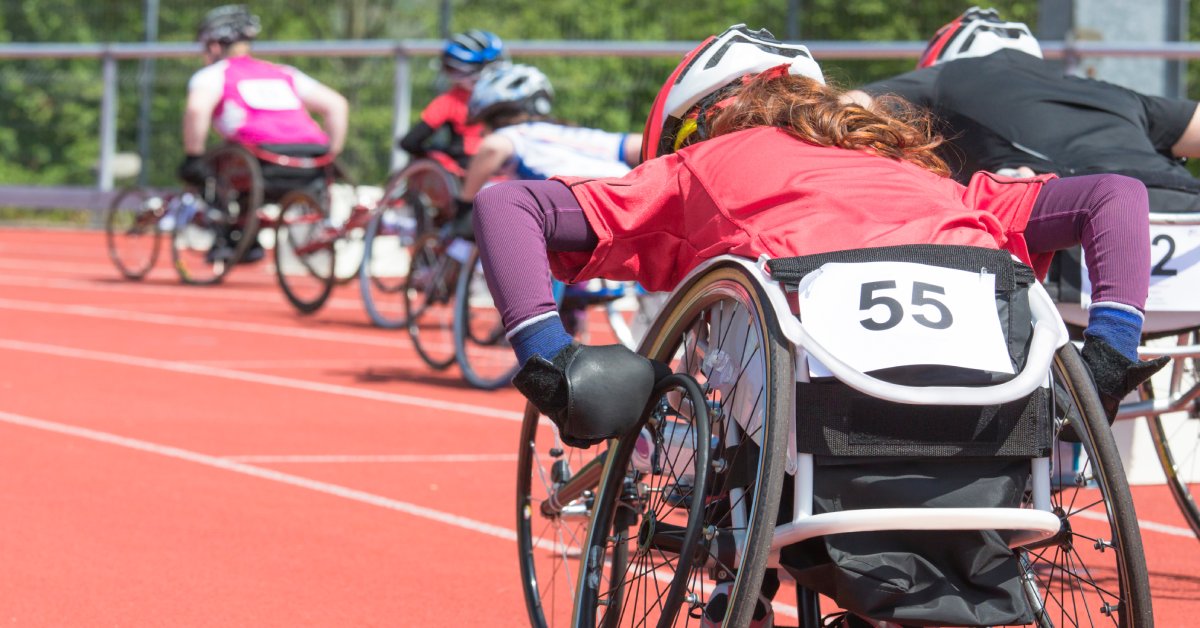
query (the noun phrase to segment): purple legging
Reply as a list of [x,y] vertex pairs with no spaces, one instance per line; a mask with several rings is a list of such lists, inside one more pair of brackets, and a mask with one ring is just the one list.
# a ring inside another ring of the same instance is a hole
[[[557,181],[521,181],[497,185],[482,191],[475,200],[475,230],[488,284],[509,333],[526,320],[555,310],[547,251],[591,251],[599,242],[570,189]],[[1144,185],[1133,179],[1117,175],[1090,175],[1050,181],[1041,189],[1025,233],[1031,253],[1049,252],[1083,244],[1095,302],[1119,303],[1143,310],[1149,282],[1148,201]]]
[[1052,252],[1078,245],[1082,246],[1092,288],[1092,303],[1117,303],[1144,311],[1149,285],[1150,246],[1149,239],[1149,204],[1146,189],[1140,181],[1119,175],[1088,175],[1053,180],[1045,184],[1039,194],[1025,231],[1029,251],[1034,254]]

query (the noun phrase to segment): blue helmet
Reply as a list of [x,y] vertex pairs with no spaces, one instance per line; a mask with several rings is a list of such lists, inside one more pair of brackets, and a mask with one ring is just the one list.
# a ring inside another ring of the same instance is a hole
[[489,64],[504,59],[504,46],[500,38],[492,32],[478,30],[472,30],[452,36],[447,42],[442,53],[442,69],[448,73],[462,75],[475,75]]

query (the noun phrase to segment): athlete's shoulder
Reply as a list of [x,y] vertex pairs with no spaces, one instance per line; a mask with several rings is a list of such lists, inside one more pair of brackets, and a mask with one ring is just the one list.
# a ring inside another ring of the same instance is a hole
[[221,60],[206,66],[196,71],[190,78],[188,84],[188,90],[201,89],[221,89],[224,83],[225,74],[229,64],[227,60]]

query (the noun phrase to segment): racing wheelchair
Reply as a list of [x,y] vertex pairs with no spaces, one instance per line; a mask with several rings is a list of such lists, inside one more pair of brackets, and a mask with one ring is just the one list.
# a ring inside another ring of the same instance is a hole
[[[859,617],[905,625],[1083,625],[1152,626],[1153,616],[1139,529],[1117,449],[1089,374],[1048,296],[1028,269],[996,251],[947,253],[947,246],[855,251],[767,262],[721,257],[697,267],[676,289],[640,346],[641,354],[670,364],[680,381],[662,383],[637,432],[592,449],[569,448],[531,405],[526,408],[518,458],[517,529],[522,582],[531,624],[537,626],[746,626],[768,614],[793,615],[800,626],[822,626],[821,598]],[[1083,455],[1075,458],[1058,445],[1067,424],[1079,434]],[[778,600],[780,578],[795,580],[796,605]],[[929,342],[952,330],[959,341]]]
[[[280,283],[289,299],[293,298],[287,281],[293,260],[300,260],[304,275],[318,275],[333,271],[332,254],[316,251],[297,256],[295,248],[314,232],[313,213],[328,213],[328,192],[333,181],[343,174],[322,145],[270,145],[254,146],[230,144],[213,149],[206,157],[213,175],[199,192],[204,201],[175,217],[171,242],[173,262],[182,281],[196,286],[219,283],[235,264],[245,260],[248,252],[255,250],[260,229],[276,230],[275,262]],[[265,203],[279,204],[280,214],[276,217],[262,212]]]

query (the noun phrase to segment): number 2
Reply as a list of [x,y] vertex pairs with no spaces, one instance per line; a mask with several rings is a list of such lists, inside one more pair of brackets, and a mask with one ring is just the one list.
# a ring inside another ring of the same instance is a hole
[[1153,266],[1150,274],[1153,276],[1173,276],[1177,275],[1178,271],[1173,269],[1168,269],[1164,266],[1172,259],[1176,246],[1174,239],[1170,236],[1165,234],[1161,234],[1152,239],[1152,246],[1158,245],[1160,242],[1165,241],[1167,245],[1167,253],[1158,263]]

